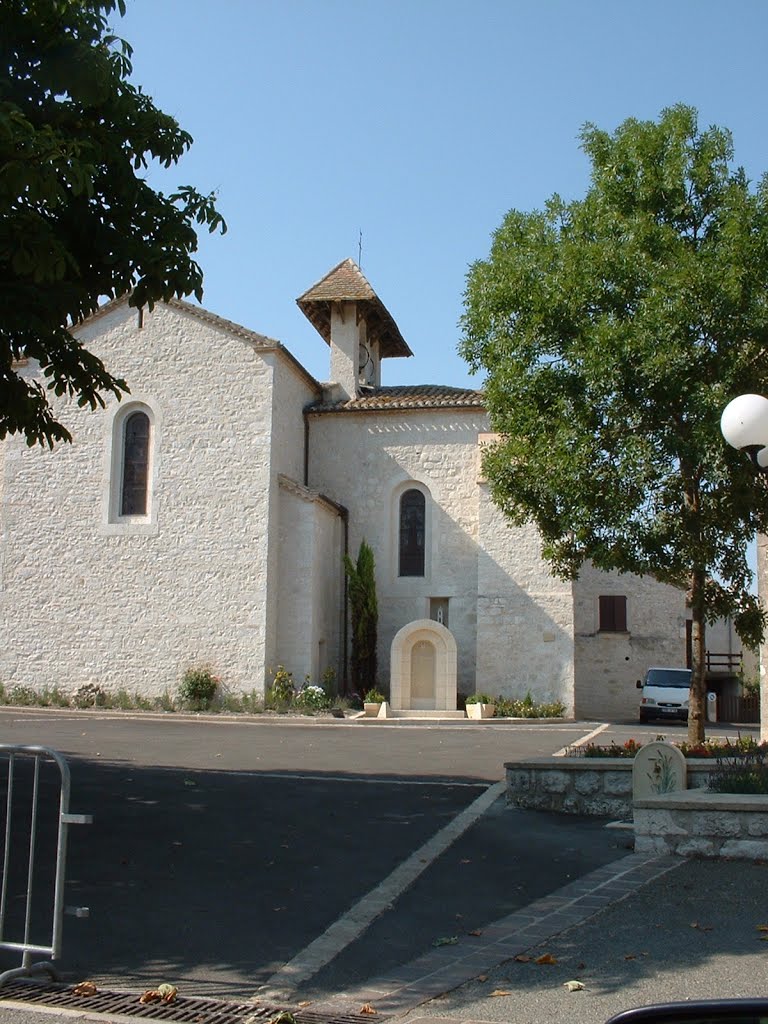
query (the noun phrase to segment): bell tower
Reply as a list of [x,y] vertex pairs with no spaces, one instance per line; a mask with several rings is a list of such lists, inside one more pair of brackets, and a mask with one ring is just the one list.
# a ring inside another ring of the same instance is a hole
[[354,399],[381,386],[381,362],[382,358],[411,356],[412,352],[402,337],[396,323],[354,261],[348,258],[340,263],[295,301],[330,348],[330,379],[340,390],[345,400]]

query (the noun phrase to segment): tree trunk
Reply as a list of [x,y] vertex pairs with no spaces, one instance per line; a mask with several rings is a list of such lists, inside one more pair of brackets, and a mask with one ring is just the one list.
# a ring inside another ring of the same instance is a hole
[[702,570],[694,570],[690,579],[690,603],[692,611],[692,672],[689,699],[688,730],[688,741],[693,744],[702,743],[705,738],[706,708],[707,695],[706,684],[706,659],[705,655],[706,623],[704,612],[704,597],[705,575]]

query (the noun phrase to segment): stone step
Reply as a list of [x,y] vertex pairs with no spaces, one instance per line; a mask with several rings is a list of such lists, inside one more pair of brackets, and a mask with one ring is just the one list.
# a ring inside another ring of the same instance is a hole
[[411,709],[395,710],[387,706],[385,713],[379,715],[380,718],[395,719],[429,719],[460,720],[466,718],[465,712],[458,710],[427,710]]

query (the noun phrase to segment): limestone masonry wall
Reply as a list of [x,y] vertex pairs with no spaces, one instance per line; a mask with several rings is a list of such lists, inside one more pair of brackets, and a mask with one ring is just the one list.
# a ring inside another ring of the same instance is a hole
[[[507,803],[520,808],[609,817],[627,818],[632,816],[632,759],[612,758],[554,758],[509,763],[505,764],[507,787]],[[711,760],[687,759],[686,764],[689,789],[705,788],[714,765]]]
[[[604,721],[637,718],[639,698],[636,682],[652,664],[685,667],[685,596],[682,590],[660,583],[651,577],[602,572],[587,564],[583,568],[573,586],[574,602],[576,717]],[[623,596],[627,598],[627,632],[599,631],[598,608],[600,596]]]
[[[17,436],[3,441],[2,573],[0,577],[0,677],[6,686],[58,687],[68,691],[88,682],[156,695],[175,690],[186,667],[208,663],[232,689],[260,688],[264,680],[265,592],[262,582],[267,559],[272,370],[249,343],[178,308],[160,305],[139,324],[136,311],[122,304],[90,322],[79,332],[86,346],[100,356],[112,372],[127,379],[132,392],[121,405],[111,400],[106,410],[93,412],[62,399],[55,406],[75,439],[50,451],[26,446]],[[108,496],[115,485],[110,459],[114,417],[129,403],[143,402],[153,416],[153,486],[151,515],[140,523],[110,520]]]
[[634,802],[635,852],[697,857],[760,860],[768,860],[768,797],[759,795],[723,794],[700,790],[650,796]]

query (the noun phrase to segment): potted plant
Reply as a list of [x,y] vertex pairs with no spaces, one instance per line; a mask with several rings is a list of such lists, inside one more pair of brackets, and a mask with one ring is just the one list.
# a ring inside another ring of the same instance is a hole
[[467,697],[466,702],[466,713],[468,718],[479,719],[492,718],[495,713],[495,704],[492,697],[482,692],[478,692]]
[[385,695],[379,690],[372,688],[365,693],[363,701],[364,711],[366,717],[377,717],[382,705],[386,699]]

